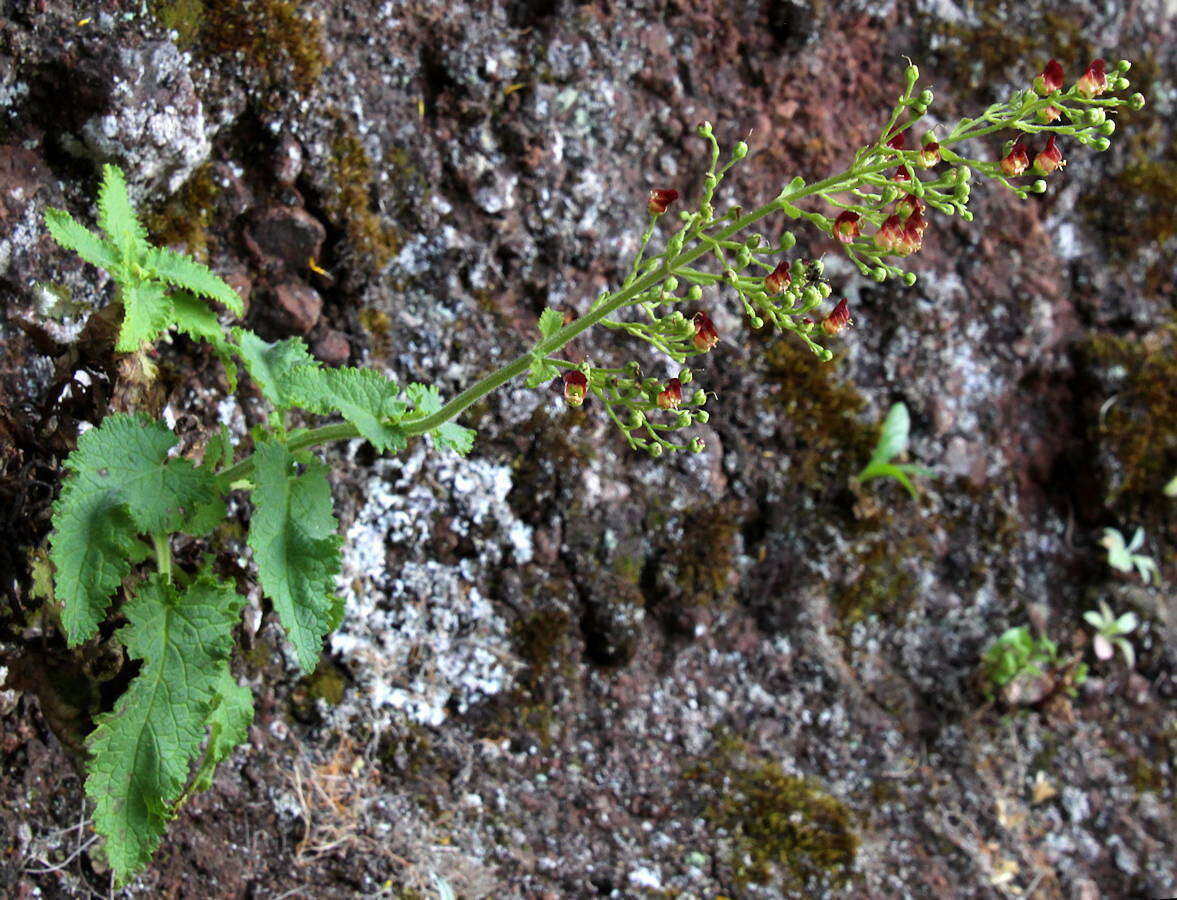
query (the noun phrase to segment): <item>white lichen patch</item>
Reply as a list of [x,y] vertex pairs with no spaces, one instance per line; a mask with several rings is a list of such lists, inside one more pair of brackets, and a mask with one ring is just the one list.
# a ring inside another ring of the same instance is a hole
[[[465,460],[436,452],[420,442],[406,458],[379,461],[364,488],[366,501],[346,532],[340,590],[348,609],[341,629],[332,636],[331,648],[354,674],[360,686],[337,712],[345,722],[366,722],[379,731],[401,715],[431,727],[512,685],[513,667],[508,626],[488,597],[492,570],[505,563],[529,561],[533,553],[530,527],[516,518],[505,500],[512,486],[509,468],[479,458]],[[441,523],[474,552],[455,562],[439,562],[431,543]]]

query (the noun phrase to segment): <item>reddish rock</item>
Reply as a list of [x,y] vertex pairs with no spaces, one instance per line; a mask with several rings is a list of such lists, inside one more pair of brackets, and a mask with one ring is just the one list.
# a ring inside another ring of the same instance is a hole
[[347,338],[343,333],[333,329],[328,329],[312,343],[312,352],[315,357],[326,364],[334,366],[342,366],[348,362],[350,355],[350,344]]
[[244,270],[233,270],[222,275],[222,279],[241,297],[243,305],[243,314],[248,314],[252,289],[252,280]]
[[324,226],[316,219],[301,208],[289,206],[272,206],[260,213],[243,235],[250,250],[262,264],[271,267],[284,267],[293,272],[304,272],[312,259],[319,259],[326,234]]
[[272,308],[268,317],[275,327],[288,334],[308,334],[316,324],[322,311],[323,302],[321,296],[310,286],[298,280],[289,280],[274,286]]

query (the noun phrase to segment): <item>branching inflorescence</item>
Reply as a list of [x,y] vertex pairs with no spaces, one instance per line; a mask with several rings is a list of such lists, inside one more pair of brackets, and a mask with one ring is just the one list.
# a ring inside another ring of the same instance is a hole
[[[620,287],[601,294],[579,319],[548,309],[539,317],[539,340],[530,350],[447,401],[434,385],[401,384],[371,369],[322,367],[298,338],[269,343],[244,328],[225,328],[210,301],[239,316],[241,299],[209,269],[178,253],[150,246],[131,206],[121,171],[107,165],[99,198],[101,236],[56,209],[45,216],[55,240],[113,276],[124,315],[115,350],[139,353],[174,329],[209,344],[223,361],[230,391],[242,365],[274,412],[237,446],[224,428],[208,437],[200,464],[171,455],[177,440],[165,424],[142,415],[113,415],[80,437],[54,511],[50,549],[62,629],[71,647],[93,639],[117,596],[121,643],[142,668],[90,737],[87,792],[96,805],[94,825],[107,839],[107,854],[120,884],[147,865],[171,816],[191,792],[208,786],[216,765],[243,739],[252,716],[250,695],[231,675],[232,633],[243,603],[232,583],[219,579],[208,561],[195,573],[172,564],[173,537],[207,538],[226,516],[229,492],[248,491],[253,507],[248,539],[261,583],[305,671],[316,666],[324,640],[345,614],[333,588],[341,560],[326,465],[309,454],[310,447],[360,436],[381,451],[401,451],[411,437],[428,434],[436,445],[465,454],[475,435],[452,420],[492,391],[525,373],[532,388],[560,379],[569,406],[594,396],[631,446],[657,456],[670,451],[703,450],[702,439],[677,437],[684,428],[708,421],[707,393],[696,386],[688,360],[711,351],[721,339],[703,297],[731,289],[750,325],[790,331],[825,362],[833,356],[826,343],[852,323],[847,300],[834,301],[821,260],[787,258],[797,239],[788,230],[772,241],[753,227],[774,214],[807,222],[839,242],[854,265],[868,278],[916,280],[896,263],[921,248],[932,212],[969,218],[970,180],[976,175],[994,179],[1023,198],[1046,189],[1045,179],[1064,165],[1058,139],[1065,136],[1098,150],[1107,149],[1117,107],[1140,108],[1143,97],[1104,97],[1127,87],[1127,61],[1108,73],[1099,59],[1066,91],[1062,69],[1053,59],[1029,88],[938,134],[933,128],[908,145],[933,100],[930,90],[916,91],[918,70],[908,66],[904,91],[877,139],[856,153],[848,170],[812,184],[797,177],[759,209],[717,208],[716,190],[749,148],[741,141],[725,159],[709,124],[698,129],[710,149],[710,165],[695,209],[681,212],[660,253],[649,252],[659,227],[680,199],[676,189],[653,190],[640,252]],[[596,323],[645,342],[678,368],[668,380],[645,376],[636,360],[611,369],[559,356],[565,346]],[[991,161],[964,155],[982,138],[1004,131],[1017,133]],[[337,415],[345,421],[303,428],[290,415]],[[888,462],[896,444],[888,440],[877,463]]]

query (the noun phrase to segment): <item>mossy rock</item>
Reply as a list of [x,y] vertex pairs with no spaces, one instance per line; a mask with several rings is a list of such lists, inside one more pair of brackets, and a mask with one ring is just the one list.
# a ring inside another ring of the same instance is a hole
[[685,771],[686,786],[717,838],[731,842],[726,862],[732,882],[741,889],[750,884],[770,885],[809,896],[815,890],[843,887],[850,883],[859,841],[852,824],[853,815],[845,805],[827,793],[814,780],[785,774],[777,763],[752,754],[743,740],[729,732],[720,733],[711,754]]

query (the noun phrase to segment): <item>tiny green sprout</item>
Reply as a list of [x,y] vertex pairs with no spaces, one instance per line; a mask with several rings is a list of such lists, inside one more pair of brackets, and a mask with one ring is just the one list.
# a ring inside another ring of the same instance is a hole
[[1138,527],[1129,543],[1125,544],[1122,532],[1113,528],[1105,528],[1103,538],[1099,541],[1107,550],[1107,564],[1118,571],[1129,573],[1135,570],[1146,584],[1153,582],[1161,584],[1159,569],[1152,557],[1134,552],[1143,545],[1145,537],[1143,529]]
[[1117,617],[1108,605],[1102,599],[1099,603],[1099,611],[1091,610],[1084,613],[1083,618],[1096,632],[1093,642],[1093,649],[1097,658],[1105,662],[1113,657],[1115,648],[1119,648],[1129,668],[1133,668],[1135,663],[1135,654],[1133,646],[1124,635],[1130,634],[1137,628],[1139,621],[1135,613],[1129,611]]
[[[1020,678],[1044,675],[1044,667],[1054,668],[1059,662],[1057,645],[1047,637],[1035,637],[1027,625],[1009,628],[992,642],[982,655],[979,672],[982,689],[987,699],[993,701],[995,692]],[[1075,683],[1080,683],[1086,675],[1084,670]]]
[[905,453],[909,442],[910,416],[905,404],[897,401],[889,410],[884,420],[879,440],[868,463],[857,476],[858,481],[865,482],[874,478],[891,477],[899,481],[913,498],[919,496],[908,475],[934,476],[934,472],[921,466],[905,463],[893,463],[893,459]]

